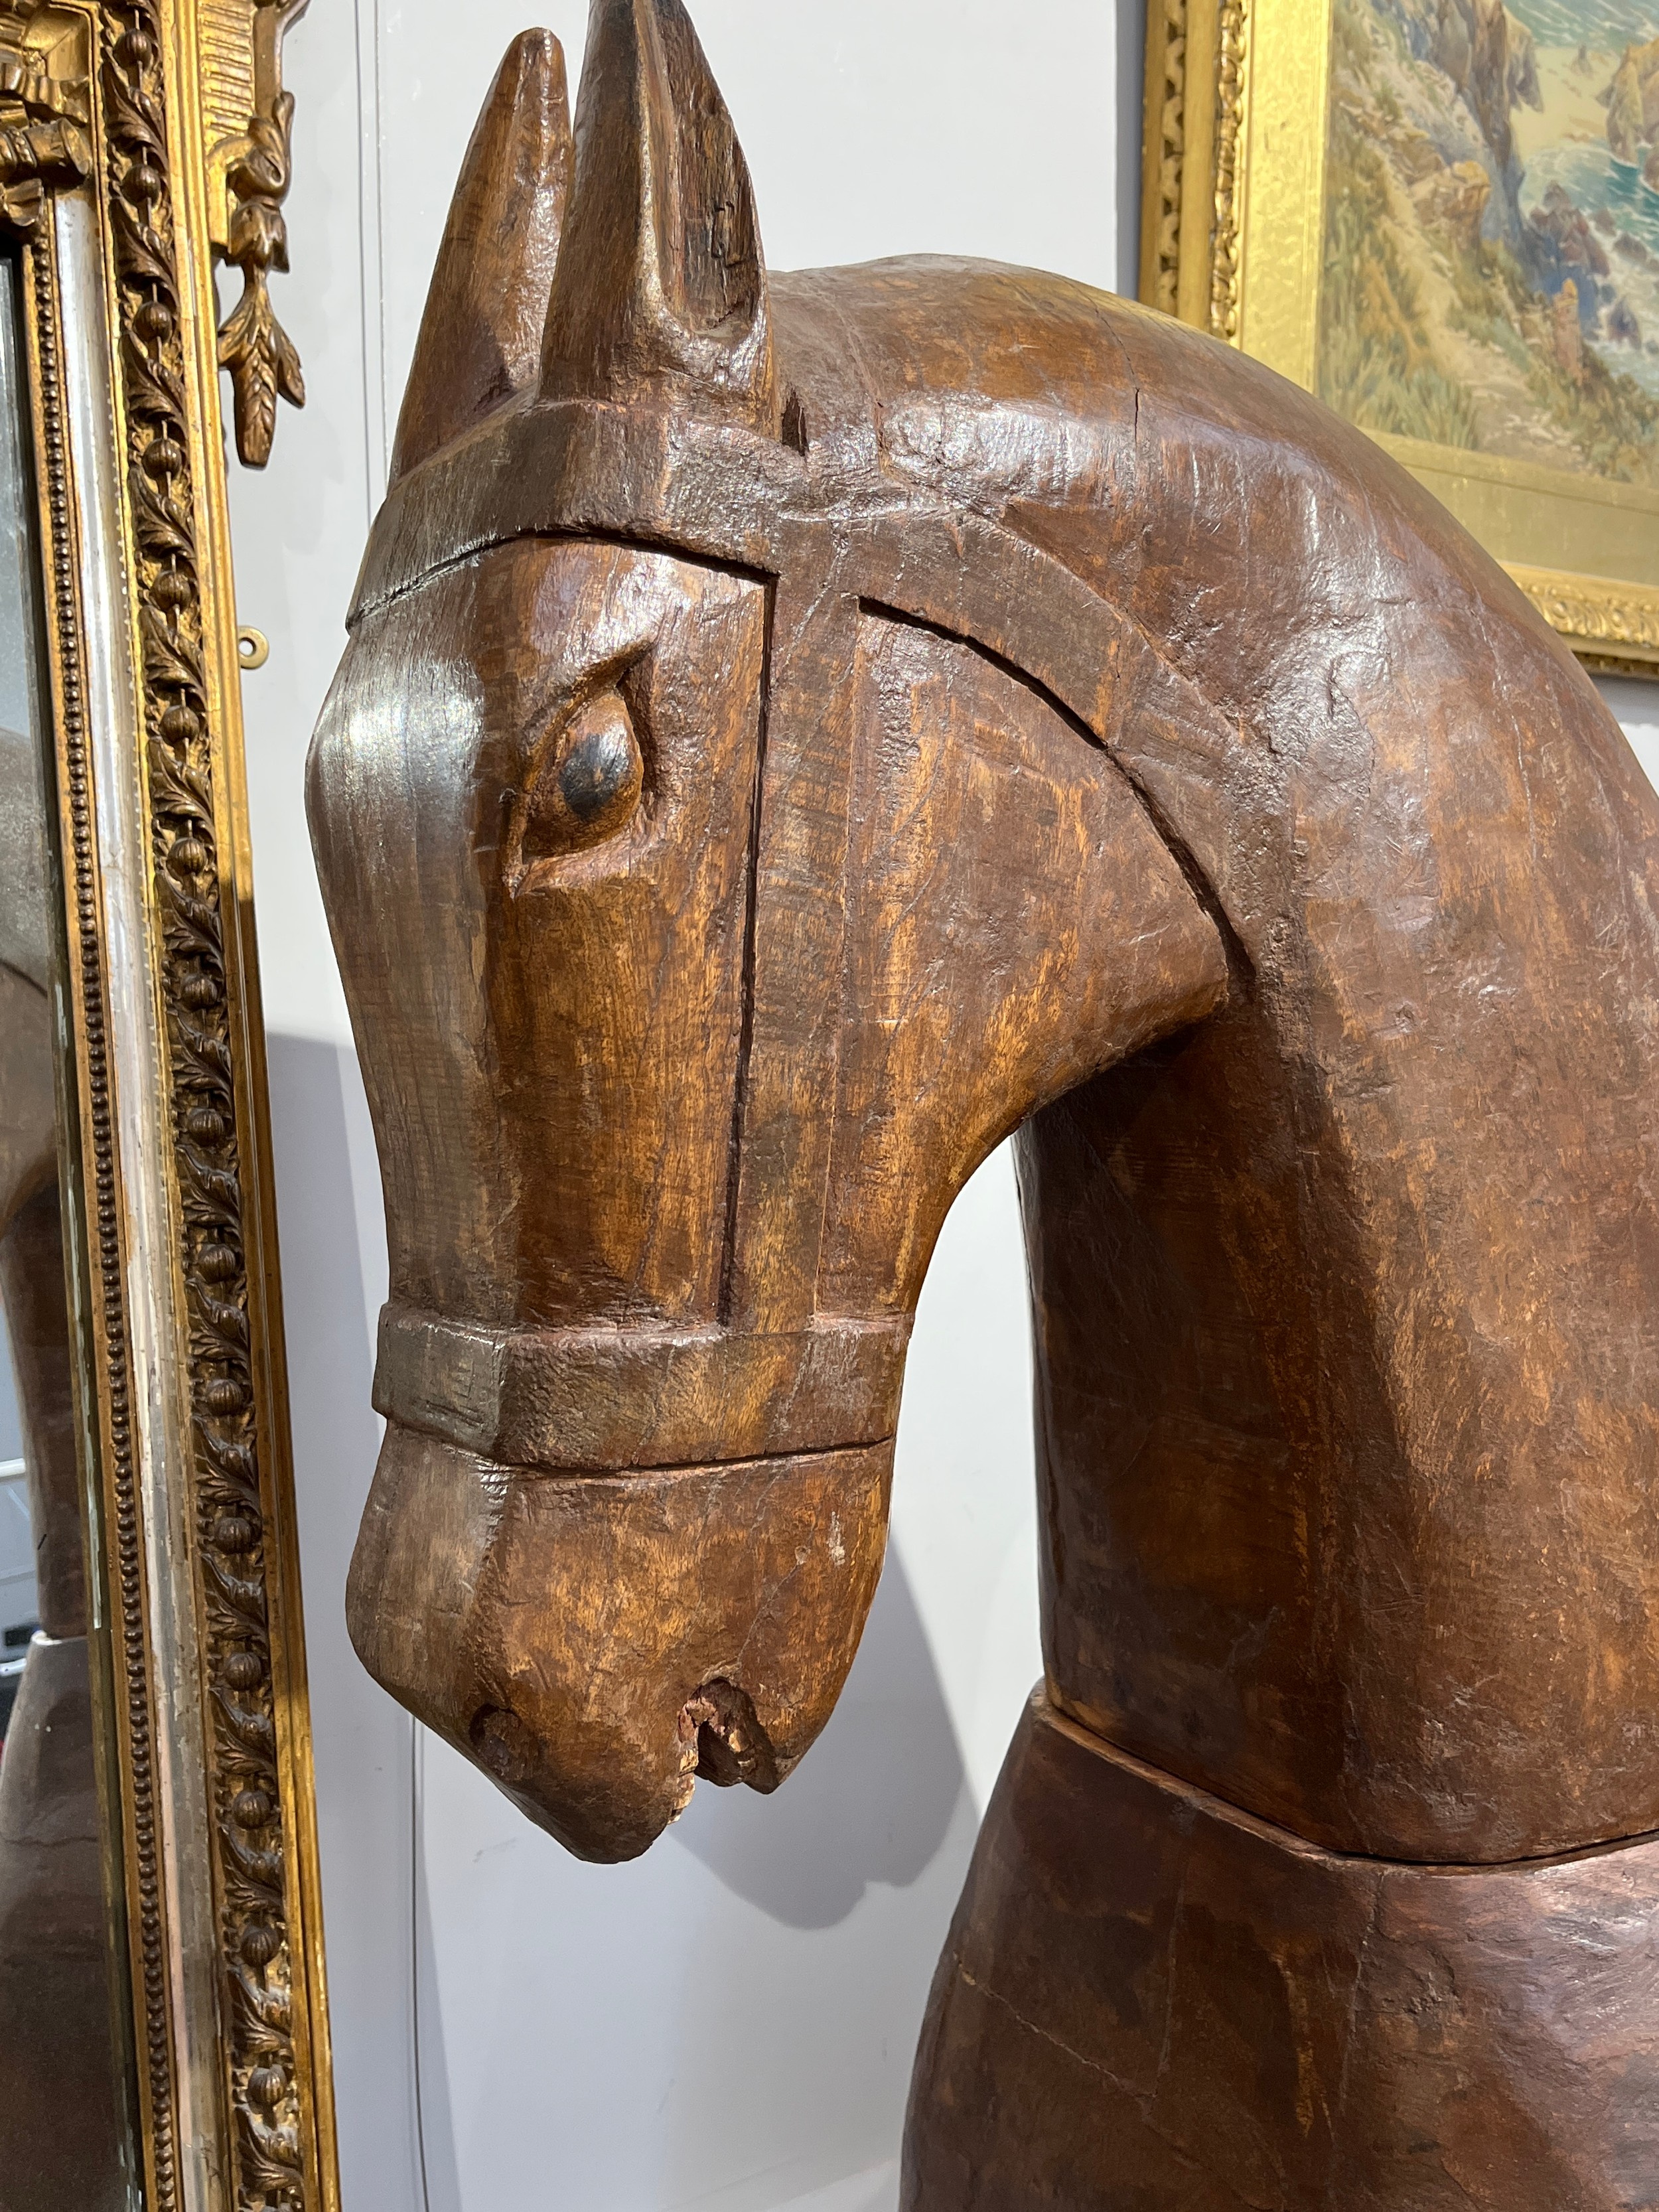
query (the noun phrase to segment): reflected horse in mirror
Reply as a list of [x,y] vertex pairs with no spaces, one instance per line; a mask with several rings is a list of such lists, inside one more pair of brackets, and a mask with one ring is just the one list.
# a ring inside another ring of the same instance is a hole
[[33,738],[0,727],[0,1301],[17,1389],[34,1562],[38,1620],[0,1751],[0,2212],[120,2212],[129,2203],[113,2089],[102,1845],[88,1669],[88,1609],[76,1440],[77,1425],[61,1222],[49,903],[40,750]]
[[771,1790],[809,1749],[845,1679],[880,1567],[906,1335],[939,1224],[975,1165],[1015,1130],[1034,1297],[1045,1675],[1011,1748],[936,1979],[914,2077],[902,2182],[906,2205],[1547,2212],[1650,2203],[1659,2159],[1659,810],[1595,689],[1496,568],[1382,452],[1269,372],[1151,313],[1051,276],[934,258],[768,278],[744,157],[679,0],[595,0],[574,134],[556,43],[528,33],[511,50],[473,137],[441,251],[343,665],[313,746],[310,817],[380,1143],[392,1260],[375,1393],[388,1425],[348,1595],[356,1647],[377,1678],[575,1852],[605,1860],[642,1851],[705,1778]]

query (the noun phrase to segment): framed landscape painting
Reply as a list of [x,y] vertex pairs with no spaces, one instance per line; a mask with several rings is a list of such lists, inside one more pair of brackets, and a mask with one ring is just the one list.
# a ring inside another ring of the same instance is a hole
[[1470,527],[1590,665],[1659,676],[1659,0],[1149,0],[1141,298],[1229,341],[1295,379],[1389,448]]

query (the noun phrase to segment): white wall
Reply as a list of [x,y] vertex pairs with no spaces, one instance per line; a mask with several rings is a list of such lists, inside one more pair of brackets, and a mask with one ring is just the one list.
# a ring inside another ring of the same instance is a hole
[[[484,0],[460,13],[429,0],[318,0],[290,40],[285,74],[298,99],[289,228],[295,276],[275,289],[306,365],[307,410],[283,415],[270,472],[234,483],[240,614],[271,637],[270,662],[245,684],[252,812],[271,1065],[346,2212],[763,2212],[808,2201],[817,2212],[875,2212],[895,2203],[894,2158],[920,2012],[982,1808],[1022,1700],[1038,1672],[1026,1316],[1011,1174],[999,1157],[958,1202],[930,1276],[909,1364],[889,1565],[848,1692],[819,1746],[778,1798],[702,1790],[686,1820],[635,1867],[581,1867],[523,1822],[480,1777],[405,1720],[357,1668],[343,1633],[343,1576],[378,1439],[368,1395],[385,1261],[372,1145],[303,830],[303,750],[331,672],[452,181],[477,106],[507,41],[526,21],[517,0]],[[758,0],[691,0],[750,162],[773,267],[952,249],[1055,268],[1109,285],[1133,265],[1140,29],[1135,1],[982,0],[840,0],[830,9]],[[586,9],[562,0],[545,16],[564,41],[574,91]]]
[[[310,404],[283,418],[270,473],[234,482],[240,615],[270,635],[271,660],[244,686],[270,1049],[346,2212],[884,2212],[895,2203],[894,2154],[920,2009],[977,1823],[1022,1698],[1038,1671],[1024,1287],[1010,1173],[999,1156],[967,1191],[949,1223],[923,1300],[905,1398],[890,1563],[848,1692],[819,1747],[777,1799],[702,1790],[684,1824],[632,1868],[581,1867],[523,1822],[477,1774],[410,1723],[357,1668],[343,1632],[343,1576],[378,1439],[368,1395],[385,1259],[372,1144],[303,830],[300,777],[306,741],[332,670],[448,191],[477,102],[521,14],[513,0],[482,0],[461,13],[430,0],[319,0],[290,40],[286,74],[299,100],[289,218],[295,274],[276,294],[305,361]],[[1133,267],[1140,24],[1134,1],[882,0],[787,6],[775,0],[691,0],[755,173],[769,258],[779,268],[909,250],[960,250],[1054,267],[1109,285]],[[1614,684],[1608,696],[1659,766],[1659,690]],[[576,76],[585,9],[562,0],[550,13]]]

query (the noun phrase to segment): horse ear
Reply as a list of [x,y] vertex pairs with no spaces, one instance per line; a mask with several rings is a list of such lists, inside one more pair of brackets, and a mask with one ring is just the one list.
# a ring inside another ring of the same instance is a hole
[[543,363],[544,394],[619,402],[658,392],[682,398],[695,415],[777,435],[780,411],[769,323],[766,281],[750,176],[727,112],[681,0],[591,0],[587,46],[577,108],[574,177],[570,212],[548,313]]
[[469,143],[437,258],[394,441],[389,477],[394,482],[441,446],[536,380],[542,335],[558,247],[573,159],[564,59],[559,42],[549,31],[538,29],[519,34],[502,61]]

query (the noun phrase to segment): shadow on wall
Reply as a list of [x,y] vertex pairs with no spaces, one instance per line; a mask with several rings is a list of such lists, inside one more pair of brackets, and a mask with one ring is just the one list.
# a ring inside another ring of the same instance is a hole
[[[273,1035],[269,1046],[345,2204],[364,2212],[424,2204],[433,2212],[544,2205],[549,2126],[561,2144],[557,2202],[569,2212],[696,2206],[696,2212],[772,2212],[805,2199],[813,2212],[884,2212],[896,2193],[893,2169],[912,2051],[932,1974],[978,1825],[963,1753],[907,1562],[891,1547],[861,1648],[836,1715],[796,1774],[771,1798],[702,1785],[672,1839],[632,1866],[593,1869],[568,1858],[444,1744],[425,1739],[416,1764],[412,1724],[356,1662],[343,1630],[344,1577],[380,1440],[370,1404],[373,1316],[383,1293],[384,1245],[372,1134],[353,1054],[335,1046]],[[735,2135],[709,2124],[736,2079],[755,2109]],[[911,1540],[915,1577],[953,1572]]]
[[[480,2206],[590,2212],[892,2212],[903,2102],[928,1986],[971,1852],[978,1821],[953,1728],[903,1567],[890,1553],[864,1643],[836,1715],[796,1773],[770,1798],[700,1785],[686,1818],[641,1859],[618,1867],[583,1865],[534,1828],[449,1746],[420,1731],[422,1850],[417,1920],[421,2129],[428,2212],[472,2212]],[[558,2143],[556,2194],[549,2194],[548,2142]]]
[[890,1547],[859,1653],[842,1698],[822,1736],[784,1786],[771,1797],[700,1784],[687,1814],[670,1834],[731,1890],[785,1926],[823,1929],[846,1919],[873,1882],[904,1889],[915,1881],[940,1850],[966,1779],[940,1683],[902,1560]]
[[412,1724],[361,1668],[345,1633],[343,1595],[346,1570],[379,1448],[380,1424],[372,1407],[373,1318],[384,1295],[384,1239],[372,1134],[354,1054],[326,1042],[272,1033],[267,1041],[302,1583],[307,1650],[343,2203],[368,2211],[421,2203],[412,2063]]

